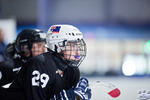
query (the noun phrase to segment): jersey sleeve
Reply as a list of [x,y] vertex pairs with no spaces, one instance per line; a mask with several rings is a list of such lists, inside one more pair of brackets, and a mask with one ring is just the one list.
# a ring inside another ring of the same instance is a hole
[[65,84],[64,85],[64,89],[68,89],[73,87],[72,86],[76,85],[79,80],[80,76],[80,72],[78,68],[75,68],[70,67],[66,68],[66,70],[64,72],[64,76],[63,77]]
[[0,78],[0,86],[7,84],[13,81],[16,75],[17,74],[13,72],[13,61],[11,60],[5,60],[7,61],[0,62],[0,75],[1,73]]

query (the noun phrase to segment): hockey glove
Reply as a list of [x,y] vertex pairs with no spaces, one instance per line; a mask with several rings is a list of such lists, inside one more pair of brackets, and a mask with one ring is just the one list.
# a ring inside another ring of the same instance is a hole
[[91,89],[89,88],[89,84],[87,79],[85,78],[81,78],[74,89],[74,92],[76,96],[77,97],[81,100],[90,100],[91,98]]

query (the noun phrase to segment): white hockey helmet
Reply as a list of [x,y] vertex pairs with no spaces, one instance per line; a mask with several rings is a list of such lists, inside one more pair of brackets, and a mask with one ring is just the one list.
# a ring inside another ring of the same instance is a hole
[[[79,60],[75,61],[76,60],[69,61],[70,63],[69,65],[71,66],[78,67],[85,57],[86,55],[86,45],[83,39],[83,35],[81,31],[80,33],[80,30],[77,28],[71,25],[52,25],[49,29],[47,33],[46,41],[47,43],[48,48],[55,52],[60,53],[65,50],[66,50],[66,47],[67,43],[71,42],[70,43],[76,42],[77,47],[79,48],[78,51],[80,52],[78,56],[79,58]],[[72,54],[69,55],[72,56]],[[68,60],[67,58],[66,60]]]

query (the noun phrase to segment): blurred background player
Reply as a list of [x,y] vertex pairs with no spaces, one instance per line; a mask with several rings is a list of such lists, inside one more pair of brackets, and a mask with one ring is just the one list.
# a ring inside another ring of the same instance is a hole
[[[4,51],[5,46],[6,48],[6,45],[4,41],[4,35],[5,35],[3,30],[0,28],[0,63],[5,60]],[[2,77],[2,72],[0,70],[0,80]],[[0,67],[1,69],[1,64]],[[1,84],[1,83],[0,82],[0,84]]]
[[[10,43],[6,46],[5,50],[5,54],[6,60],[0,63],[0,67],[1,75],[0,86],[2,86],[13,81],[16,76],[18,71],[19,71],[22,66],[22,64],[26,62],[27,58],[21,57],[20,54],[18,54],[15,48],[15,42],[11,43]],[[46,35],[43,31],[43,34],[41,30],[41,33],[44,35],[43,38],[40,37],[38,33],[40,32],[40,30],[32,29],[25,29],[27,30],[23,30],[30,34],[26,34],[24,35],[28,40],[28,37],[32,39],[32,41],[29,42],[31,42],[30,45],[32,45],[31,51],[33,56],[36,56],[42,53],[46,52],[45,44],[46,40],[45,41]],[[32,38],[31,37],[32,35]]]
[[[23,38],[26,40],[24,41],[20,41],[18,42],[23,42],[21,50],[22,49],[26,52],[18,52],[16,48],[16,42],[9,44],[5,49],[5,55],[6,55],[8,60],[0,64],[5,68],[3,68],[1,69],[2,73],[2,80],[0,80],[0,85],[4,85],[4,83],[8,83],[15,79],[18,75],[17,72],[19,71],[15,69],[21,67],[27,62],[28,59],[32,57],[32,55],[35,56],[41,53],[47,52],[46,51],[45,45],[46,39],[45,41],[46,34],[44,32],[37,29],[26,29],[19,33],[23,35],[21,35],[21,38]],[[20,100],[22,100],[26,99],[23,92],[21,88],[9,88],[7,89],[1,88],[0,91],[1,94],[0,95],[1,99],[6,100],[13,99],[18,100],[20,96]],[[12,64],[8,63],[6,65],[6,62],[10,62],[11,60]],[[15,75],[15,77],[10,77],[13,75]],[[27,46],[30,48],[26,48]],[[5,77],[5,73],[7,74]],[[29,49],[31,50],[29,51],[28,49]],[[19,37],[20,39],[20,36],[18,36]],[[21,55],[23,54],[24,56]],[[9,96],[11,97],[6,97]],[[5,70],[6,69],[8,70]]]
[[0,62],[4,60],[5,60],[4,53],[4,49],[6,46],[4,39],[5,33],[4,35],[4,31],[0,28]]

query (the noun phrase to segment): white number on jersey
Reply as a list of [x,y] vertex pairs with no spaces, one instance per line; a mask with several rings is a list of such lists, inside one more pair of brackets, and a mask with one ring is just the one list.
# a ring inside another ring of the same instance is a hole
[[[46,74],[45,73],[41,74],[40,73],[40,72],[36,70],[32,72],[32,75],[34,75],[32,79],[32,85],[35,86],[40,86],[41,85],[42,88],[46,87],[47,84],[49,80],[49,76]],[[43,84],[40,84],[41,82]]]

